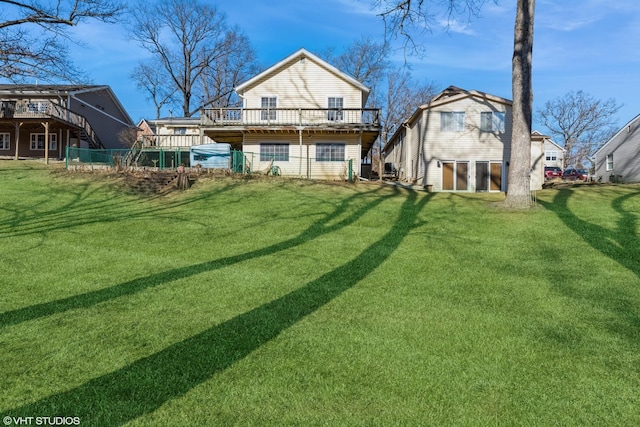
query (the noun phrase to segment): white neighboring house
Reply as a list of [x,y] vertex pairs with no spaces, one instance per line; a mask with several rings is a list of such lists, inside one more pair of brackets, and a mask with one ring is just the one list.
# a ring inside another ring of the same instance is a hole
[[235,91],[244,102],[241,108],[205,108],[200,112],[202,133],[218,143],[230,143],[233,149],[243,151],[245,164],[250,170],[264,170],[272,165],[283,175],[320,179],[339,180],[359,176],[360,164],[380,132],[379,109],[364,109],[370,90],[361,83],[305,49],[300,49],[254,77],[236,87]]
[[[506,191],[511,145],[512,101],[507,99],[474,90],[465,90],[451,85],[428,103],[420,106],[408,120],[403,122],[382,150],[386,161],[394,164],[400,180],[421,185],[432,191],[462,191],[466,192],[495,191]],[[531,190],[541,189],[544,181],[544,142],[548,136],[532,134],[531,157]]]
[[623,127],[595,153],[595,177],[598,181],[607,182],[626,182],[631,183],[640,182],[640,115],[638,115]]
[[532,136],[537,135],[544,137],[544,166],[564,168],[565,149],[555,142],[549,137],[544,135],[537,130],[532,132]]
[[154,131],[154,136],[150,141],[150,146],[157,148],[179,150],[187,152],[191,146],[214,143],[215,142],[203,134],[200,125],[201,121],[199,117],[169,117],[148,121]]

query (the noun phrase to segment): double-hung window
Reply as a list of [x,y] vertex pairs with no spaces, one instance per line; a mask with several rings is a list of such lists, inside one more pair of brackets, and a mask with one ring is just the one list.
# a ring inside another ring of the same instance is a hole
[[505,132],[505,112],[481,112],[481,130],[488,132]]
[[316,146],[316,161],[320,162],[341,161],[345,161],[345,144],[333,143],[317,143]]
[[289,161],[289,144],[285,143],[260,143],[260,162],[267,162],[272,160],[277,161]]
[[451,131],[460,132],[464,130],[465,124],[465,112],[441,112],[441,131]]
[[557,151],[546,151],[545,154],[545,160],[548,161],[557,161]]
[[[45,133],[32,133],[30,140],[30,150],[45,150]],[[49,134],[49,150],[57,150],[57,135],[54,133]]]
[[612,171],[614,167],[613,160],[613,154],[607,154],[606,159],[606,171]]
[[261,120],[265,121],[272,120],[276,120],[277,116],[277,111],[275,110],[277,107],[277,97],[261,97],[261,109],[262,107],[261,116]]
[[10,148],[10,134],[8,133],[0,133],[0,150],[9,150]]
[[330,121],[343,121],[343,97],[328,97],[328,110],[329,108],[327,119]]

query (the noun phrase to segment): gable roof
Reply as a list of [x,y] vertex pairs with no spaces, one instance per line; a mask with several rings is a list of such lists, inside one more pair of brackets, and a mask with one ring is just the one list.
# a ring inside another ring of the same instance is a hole
[[454,86],[449,86],[437,95],[429,102],[418,107],[414,112],[409,119],[404,122],[404,123],[408,124],[417,119],[424,110],[440,106],[467,98],[472,97],[480,98],[510,106],[512,105],[512,101],[508,99],[489,94],[488,93],[475,90],[467,90]]
[[28,96],[62,96],[75,98],[79,94],[94,92],[105,91],[112,101],[129,123],[122,123],[132,127],[133,122],[128,113],[115,95],[110,86],[106,85],[68,85],[46,84],[0,84],[0,97],[5,96],[25,95]]
[[537,137],[541,139],[546,143],[548,142],[549,143],[558,148],[560,151],[565,152],[566,150],[561,146],[551,139],[551,137],[547,135],[543,134],[539,131],[537,130],[533,130],[531,136],[532,134],[532,138]]
[[275,64],[248,80],[238,85],[235,89],[236,93],[240,94],[254,86],[259,82],[276,74],[303,58],[308,59],[312,61],[324,69],[361,90],[363,94],[363,106],[365,103],[370,91],[370,89],[357,80],[303,48],[302,48]]
[[467,90],[454,86],[449,86],[437,95],[428,103],[420,105],[408,119],[400,124],[392,136],[388,140],[382,151],[386,152],[388,147],[392,145],[392,143],[405,126],[410,124],[419,119],[423,111],[432,108],[444,105],[448,103],[455,102],[470,97],[475,97],[480,98],[510,106],[512,105],[512,101],[508,99],[489,94],[488,93],[475,90]]
[[626,131],[629,134],[636,134],[631,136],[631,139],[637,138],[640,142],[640,114],[639,114],[622,127],[620,130],[607,141],[594,153],[594,157],[610,143],[619,139],[624,139],[627,137],[622,133]]

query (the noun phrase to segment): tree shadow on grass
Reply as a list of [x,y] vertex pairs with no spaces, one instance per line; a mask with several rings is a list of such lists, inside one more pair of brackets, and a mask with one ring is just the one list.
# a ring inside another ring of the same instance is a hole
[[[537,201],[547,209],[555,213],[569,229],[573,230],[577,235],[595,249],[631,272],[640,279],[640,244],[637,233],[638,219],[638,212],[633,212],[625,209],[624,204],[634,197],[640,197],[640,192],[632,192],[614,199],[611,206],[619,215],[616,221],[617,228],[613,229],[606,228],[581,219],[568,208],[568,201],[574,193],[571,189],[560,189],[552,202]],[[640,312],[637,307],[637,296],[631,294],[636,291],[627,283],[603,283],[601,287],[584,289],[580,287],[580,281],[570,280],[563,280],[556,284],[557,289],[565,295],[574,299],[587,301],[594,306],[603,308],[616,316],[606,321],[606,326],[609,331],[626,338],[629,342],[639,346],[638,333],[640,329]]]
[[612,203],[612,207],[619,215],[616,229],[612,230],[581,219],[569,209],[568,202],[574,192],[569,189],[560,189],[552,202],[537,201],[547,209],[555,213],[569,229],[573,230],[577,235],[595,249],[640,277],[640,242],[638,241],[637,230],[638,214],[624,209],[624,203],[634,197],[640,197],[640,192],[633,192],[616,198]]
[[[38,234],[45,235],[50,232],[73,229],[92,224],[116,222],[125,219],[155,217],[164,214],[173,220],[181,220],[172,212],[176,208],[215,198],[226,192],[233,190],[238,184],[228,184],[214,191],[210,191],[201,195],[168,201],[157,195],[141,199],[134,196],[118,195],[113,198],[104,197],[105,188],[91,183],[80,183],[67,187],[56,186],[30,190],[31,197],[46,197],[51,200],[64,201],[52,209],[46,203],[28,208],[0,205],[0,211],[5,211],[0,223],[0,238],[20,237]],[[182,221],[194,222],[193,217]],[[108,193],[116,190],[107,188]],[[159,202],[155,204],[147,203],[154,201]]]
[[167,283],[206,272],[212,271],[245,261],[269,255],[295,247],[310,241],[324,234],[335,232],[352,223],[385,200],[386,196],[380,195],[340,220],[336,221],[348,212],[351,205],[358,199],[374,195],[382,189],[378,188],[368,193],[359,193],[343,200],[334,211],[314,223],[299,235],[287,240],[249,252],[174,269],[128,281],[114,286],[45,303],[28,306],[18,309],[0,313],[0,328],[75,309],[87,308],[106,301],[132,294]]
[[[419,196],[411,191],[400,209],[398,218],[387,233],[352,260],[288,294],[242,314],[111,373],[94,379],[74,389],[44,398],[32,403],[7,411],[4,416],[30,416],[34,414],[55,414],[80,417],[82,425],[117,426],[154,411],[167,401],[182,396],[198,385],[241,360],[288,328],[300,321],[364,279],[391,255],[410,231],[419,225],[418,215],[432,195]],[[307,232],[309,237],[318,233],[319,224]],[[304,240],[302,236],[295,242]],[[179,276],[185,273],[173,273]]]

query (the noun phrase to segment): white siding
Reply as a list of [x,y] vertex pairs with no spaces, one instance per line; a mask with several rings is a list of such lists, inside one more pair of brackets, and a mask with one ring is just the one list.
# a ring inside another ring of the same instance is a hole
[[[511,126],[511,107],[503,104],[473,97],[468,97],[453,103],[445,104],[424,111],[420,120],[423,144],[420,163],[426,166],[425,175],[423,179],[423,185],[432,185],[435,191],[442,191],[442,167],[438,167],[438,162],[449,161],[469,161],[468,178],[469,182],[468,191],[475,191],[475,161],[488,161],[501,162],[509,157],[507,153],[510,144]],[[505,112],[505,132],[486,132],[481,130],[481,113],[490,111]],[[463,131],[441,131],[441,112],[465,112],[465,125]],[[503,170],[503,179],[507,172]]]
[[245,108],[261,108],[261,97],[272,96],[277,97],[277,108],[328,108],[328,97],[340,97],[344,98],[343,108],[362,108],[362,93],[360,89],[329,71],[308,58],[296,61],[286,68],[253,86],[243,94],[245,101]]
[[[279,167],[282,176],[292,176],[315,179],[332,180],[348,180],[348,170],[349,160],[352,160],[353,175],[354,179],[359,175],[360,159],[359,154],[358,135],[334,135],[312,134],[310,138],[308,133],[303,133],[302,146],[300,143],[299,134],[293,133],[274,135],[249,134],[245,136],[243,149],[246,158],[250,165],[252,171],[261,171],[268,167],[270,161],[260,161],[260,143],[289,143],[289,162],[277,161],[273,164]],[[345,156],[342,161],[316,162],[316,147],[317,143],[330,143],[345,144]]]

